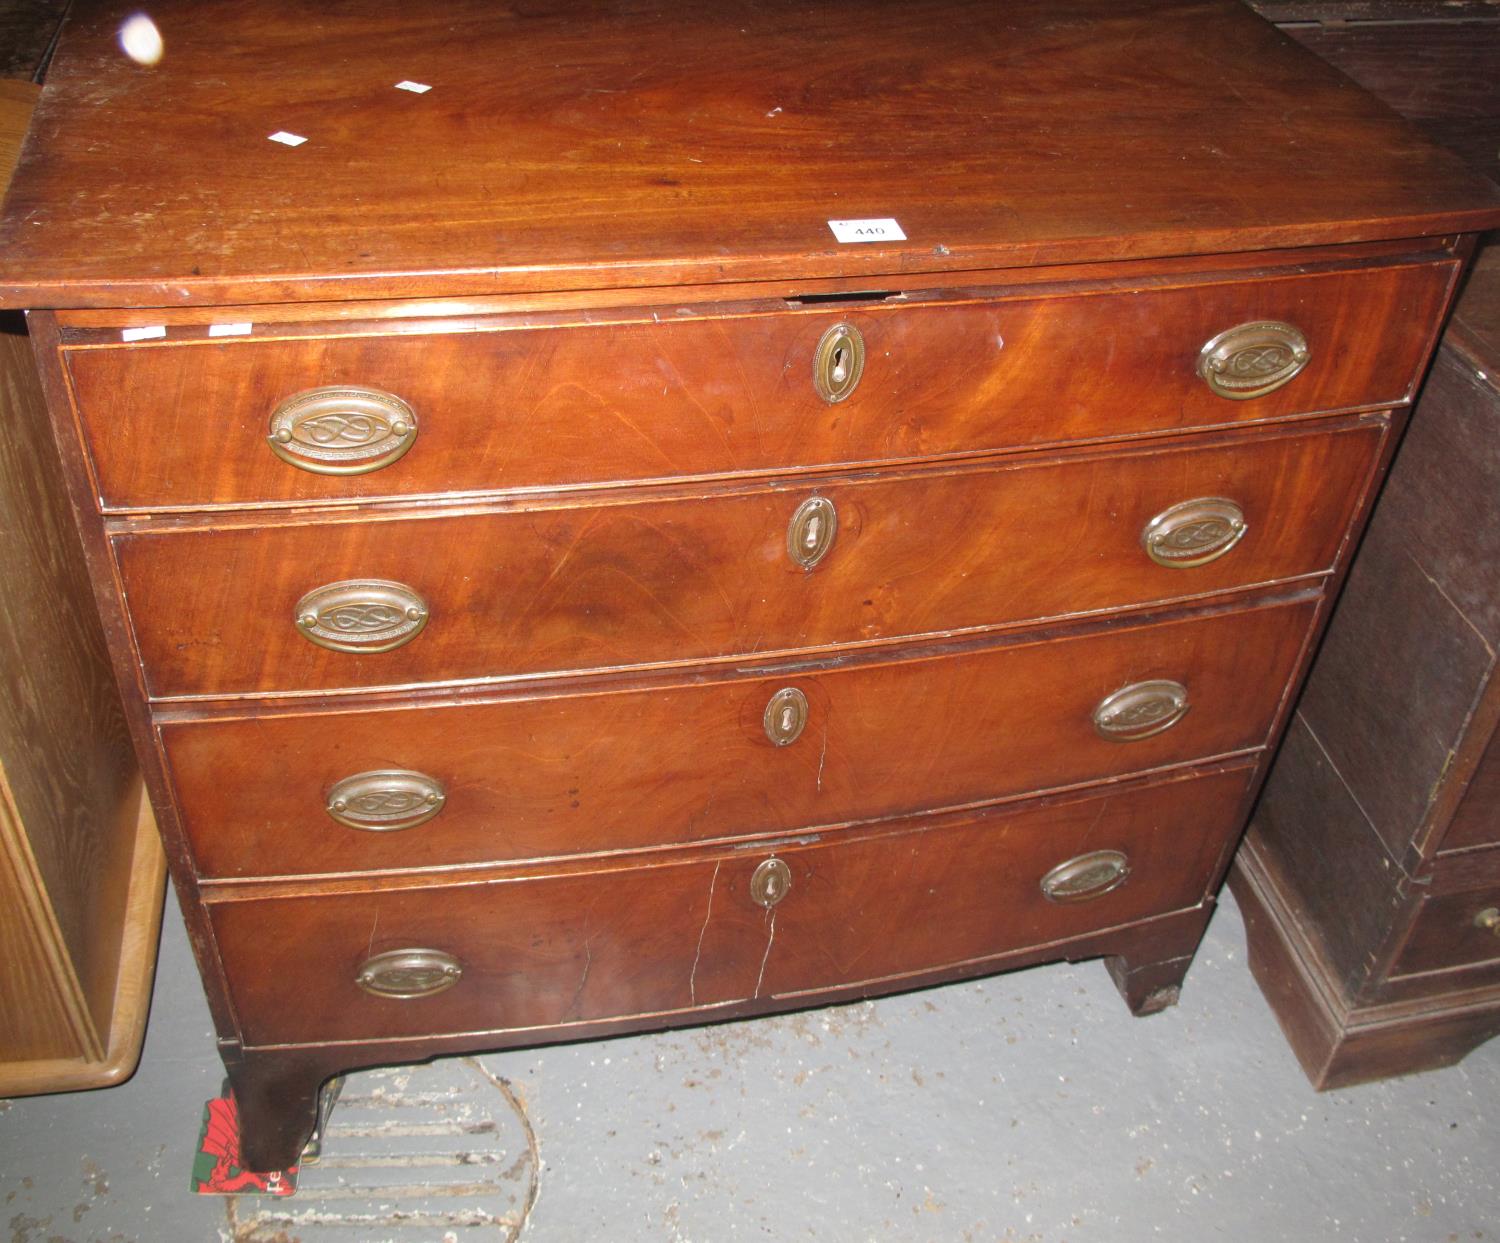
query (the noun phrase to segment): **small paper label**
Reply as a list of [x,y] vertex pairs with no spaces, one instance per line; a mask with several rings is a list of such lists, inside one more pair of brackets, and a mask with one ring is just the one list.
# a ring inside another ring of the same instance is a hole
[[395,88],[417,94],[424,94],[432,89],[430,85],[409,80],[404,80],[395,84]]
[[299,146],[307,141],[305,137],[285,131],[278,131],[268,136],[269,140],[291,147]]
[[121,340],[126,343],[144,340],[162,338],[166,336],[166,327],[158,325],[132,328],[121,330]]
[[218,337],[244,335],[252,334],[253,325],[249,323],[220,323],[208,325],[208,335],[212,337]]
[[862,219],[828,220],[828,225],[840,243],[863,243],[906,240],[906,235],[894,218],[870,218]]

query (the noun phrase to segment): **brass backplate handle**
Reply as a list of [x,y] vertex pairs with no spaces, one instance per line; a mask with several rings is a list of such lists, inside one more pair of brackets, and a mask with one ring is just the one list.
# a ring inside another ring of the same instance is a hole
[[838,520],[836,509],[832,501],[825,497],[813,496],[802,502],[795,511],[788,525],[787,540],[788,555],[794,564],[805,570],[811,570],[825,558],[832,547],[837,532]]
[[366,992],[379,997],[404,1000],[433,996],[455,986],[463,976],[462,967],[456,958],[442,951],[419,948],[407,948],[382,953],[365,960],[356,974],[355,983]]
[[789,867],[783,860],[773,857],[762,861],[752,873],[750,884],[751,897],[756,903],[768,909],[772,908],[782,901],[790,890],[792,879]]
[[268,445],[280,459],[299,469],[323,475],[356,475],[376,471],[398,460],[413,446],[418,430],[417,414],[406,400],[381,390],[358,386],[327,386],[298,392],[278,403],[269,419]]
[[1087,900],[1101,896],[1119,887],[1129,876],[1128,856],[1117,850],[1097,850],[1070,859],[1051,869],[1040,881],[1041,892],[1048,900],[1061,903]]
[[346,777],[334,784],[327,794],[325,810],[337,822],[353,829],[377,832],[397,831],[420,826],[435,817],[445,807],[446,795],[442,786],[436,779],[415,771],[390,769],[363,772]]
[[1238,325],[1215,336],[1202,347],[1197,362],[1197,372],[1217,396],[1235,400],[1253,399],[1273,392],[1292,380],[1306,365],[1310,358],[1310,347],[1303,333],[1294,325],[1279,321],[1253,321]]
[[294,608],[294,622],[299,632],[312,643],[331,650],[359,654],[371,654],[389,651],[410,642],[424,629],[430,614],[424,599],[412,588],[399,582],[372,580],[341,580],[315,589],[302,597]]
[[1183,569],[1207,564],[1229,553],[1242,538],[1248,529],[1242,508],[1232,500],[1220,497],[1200,497],[1175,504],[1152,518],[1144,527],[1141,537],[1143,547],[1152,560],[1165,567]]
[[860,382],[865,364],[865,346],[861,332],[851,324],[840,322],[827,329],[822,336],[815,351],[813,367],[813,380],[815,389],[824,402],[833,403],[843,401],[851,395]]
[[1144,739],[1163,732],[1176,724],[1186,715],[1190,706],[1186,687],[1174,680],[1156,679],[1130,684],[1112,693],[1099,702],[1093,714],[1093,724],[1101,736],[1112,741],[1126,742]]
[[800,737],[808,721],[809,705],[805,694],[794,686],[775,691],[768,702],[763,715],[763,726],[766,735],[773,744],[779,747],[790,745]]

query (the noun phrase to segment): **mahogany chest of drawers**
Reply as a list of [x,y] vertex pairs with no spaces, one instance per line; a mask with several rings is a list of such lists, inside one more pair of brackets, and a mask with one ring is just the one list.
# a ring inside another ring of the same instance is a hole
[[164,57],[144,66],[116,50],[124,9],[85,9],[65,36],[1,228],[0,295],[27,307],[108,633],[256,1164],[284,1165],[307,1136],[320,1082],[356,1066],[754,1014],[1064,958],[1102,957],[1138,1013],[1172,1002],[1477,230],[1500,222],[1500,196],[1232,0],[974,4],[588,6],[545,0],[535,5],[160,6]]

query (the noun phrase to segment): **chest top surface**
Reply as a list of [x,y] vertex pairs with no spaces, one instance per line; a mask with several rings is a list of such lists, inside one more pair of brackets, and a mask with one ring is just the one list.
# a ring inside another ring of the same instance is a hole
[[[83,4],[62,39],[0,228],[0,301],[21,306],[134,306],[456,295],[949,271],[1349,242],[1483,228],[1500,223],[1500,192],[1234,0],[859,0],[651,3],[646,0],[372,0],[360,3],[161,3],[150,8],[165,43],[159,63],[141,66],[123,54],[117,33],[134,6]],[[906,241],[840,244],[828,220],[894,217]],[[293,148],[268,139],[280,131],[306,138]]]

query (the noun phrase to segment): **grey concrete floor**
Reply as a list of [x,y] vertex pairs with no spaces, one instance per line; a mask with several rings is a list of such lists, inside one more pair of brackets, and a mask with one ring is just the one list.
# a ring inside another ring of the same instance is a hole
[[1500,1040],[1450,1070],[1318,1096],[1309,1089],[1245,966],[1242,924],[1227,895],[1175,1010],[1144,1020],[1130,1018],[1098,963],[1053,966],[859,1004],[676,1032],[352,1075],[334,1118],[325,1159],[292,1199],[194,1197],[187,1185],[201,1107],[221,1083],[209,1021],[173,903],[142,1066],[130,1084],[104,1092],[0,1102],[0,1217],[11,1243],[190,1241],[237,1243],[479,1243],[483,1240],[1003,1240],[1074,1243],[1201,1239],[1453,1243],[1500,1239]]

